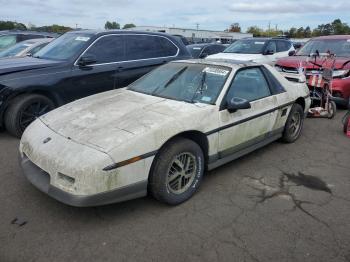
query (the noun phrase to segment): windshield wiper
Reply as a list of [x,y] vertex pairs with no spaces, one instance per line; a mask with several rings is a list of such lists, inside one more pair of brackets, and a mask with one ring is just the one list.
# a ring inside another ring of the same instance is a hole
[[170,84],[174,82],[188,67],[189,66],[186,66],[180,70],[175,74],[171,77],[171,79],[166,82],[164,86],[159,86],[150,94],[152,95],[156,94],[157,91],[162,87],[163,87],[163,89],[167,88]]

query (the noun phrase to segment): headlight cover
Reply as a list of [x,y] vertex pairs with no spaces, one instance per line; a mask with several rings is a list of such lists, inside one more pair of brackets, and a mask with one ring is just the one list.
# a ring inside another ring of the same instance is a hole
[[275,65],[275,69],[279,72],[282,72],[283,71],[281,66]]

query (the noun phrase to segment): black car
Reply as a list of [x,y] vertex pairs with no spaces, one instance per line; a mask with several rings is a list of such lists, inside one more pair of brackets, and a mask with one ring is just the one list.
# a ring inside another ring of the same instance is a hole
[[226,49],[226,46],[216,43],[204,43],[200,44],[197,44],[187,45],[187,49],[188,49],[193,58],[204,58],[210,55],[219,53]]
[[33,57],[2,59],[0,63],[0,126],[6,128],[12,135],[20,137],[26,127],[39,116],[59,106],[77,99],[116,88],[124,87],[158,66],[173,60],[191,58],[185,46],[175,37],[167,34],[159,33],[126,31],[122,30],[112,31],[96,31],[84,30],[69,32],[56,39],[38,52]]
[[17,43],[27,40],[39,38],[54,38],[58,36],[55,34],[48,33],[42,32],[28,31],[24,31],[10,30],[8,31],[0,31],[0,51],[2,51],[16,44]]

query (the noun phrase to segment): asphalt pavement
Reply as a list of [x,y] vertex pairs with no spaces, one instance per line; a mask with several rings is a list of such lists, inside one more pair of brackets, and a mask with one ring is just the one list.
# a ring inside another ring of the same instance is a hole
[[180,206],[172,207],[159,203],[149,197],[96,208],[75,208],[64,205],[40,192],[21,176],[17,160],[19,140],[0,132],[0,262],[79,261],[236,261],[311,261],[341,261],[346,262],[350,261],[350,139],[342,133],[341,118],[345,111],[339,113],[335,119],[307,119],[300,139],[295,144],[284,144],[277,142],[206,174],[199,191],[193,198]]

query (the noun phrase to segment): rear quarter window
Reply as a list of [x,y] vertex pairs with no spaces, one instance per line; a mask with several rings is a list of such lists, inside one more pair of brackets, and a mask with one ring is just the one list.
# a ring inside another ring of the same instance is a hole
[[134,60],[156,58],[161,57],[176,56],[178,49],[171,41],[164,37],[147,35],[127,35],[126,38],[126,54],[127,60]]
[[291,43],[287,41],[283,41],[279,40],[278,42],[277,40],[277,52],[283,52],[288,51],[291,47],[292,44]]

